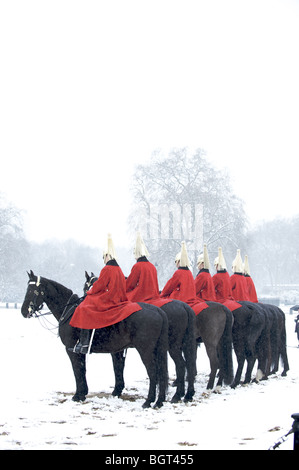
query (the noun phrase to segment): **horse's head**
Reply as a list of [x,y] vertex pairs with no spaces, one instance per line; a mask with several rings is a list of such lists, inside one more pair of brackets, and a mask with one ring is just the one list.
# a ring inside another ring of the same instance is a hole
[[89,275],[85,270],[85,274],[86,280],[84,284],[83,289],[84,294],[86,294],[89,289],[90,289],[94,282],[98,279],[94,274],[92,271],[90,277]]
[[29,278],[28,285],[24,300],[21,309],[22,315],[26,318],[31,318],[34,314],[42,309],[44,300],[44,288],[43,288],[40,276],[35,276],[31,269],[30,273],[27,272]]

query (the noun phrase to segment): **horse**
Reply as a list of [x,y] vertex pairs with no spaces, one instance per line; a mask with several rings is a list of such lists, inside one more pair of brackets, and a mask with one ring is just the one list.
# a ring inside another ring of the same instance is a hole
[[233,319],[232,312],[224,305],[220,303],[210,301],[206,301],[208,307],[200,312],[196,317],[195,333],[198,344],[202,342],[204,343],[209,360],[211,370],[207,386],[207,390],[212,390],[214,386],[217,370],[219,370],[219,375],[217,383],[218,388],[222,386],[223,381],[225,385],[230,385],[234,379],[233,370],[232,343],[232,333]]
[[[116,324],[103,328],[95,330],[91,352],[96,353],[116,353],[130,347],[136,348],[147,371],[149,379],[149,387],[147,399],[143,404],[143,408],[149,408],[156,399],[156,389],[158,384],[159,392],[158,397],[154,407],[158,408],[162,406],[166,398],[168,383],[167,351],[168,347],[168,322],[165,312],[156,307],[149,309],[147,304],[139,303],[142,309]],[[54,281],[35,275],[32,270],[28,274],[29,278],[27,290],[21,309],[22,314],[26,319],[37,315],[45,302],[58,322],[60,338],[65,347],[71,362],[76,383],[76,391],[72,399],[77,402],[85,400],[88,393],[88,387],[86,379],[86,358],[84,354],[78,354],[71,351],[79,339],[80,329],[70,326],[70,317],[67,313],[70,305],[78,301],[78,296],[70,289]]]
[[240,301],[242,308],[237,309],[233,312],[235,320],[233,331],[233,337],[234,347],[238,361],[238,368],[233,385],[234,387],[239,384],[242,370],[245,359],[248,363],[244,384],[249,383],[251,379],[251,373],[256,359],[258,360],[256,381],[265,380],[271,375],[277,372],[279,367],[279,359],[281,358],[284,368],[281,376],[286,376],[289,369],[286,345],[285,314],[277,307],[269,304]]
[[[195,327],[195,316],[193,311],[185,304],[179,301],[172,301],[160,307],[166,314],[168,319],[168,351],[175,364],[176,372],[176,378],[175,383],[176,387],[176,391],[171,400],[172,403],[177,403],[183,396],[185,402],[191,401],[195,392],[194,388],[194,384],[196,373],[196,345],[194,329]],[[112,356],[115,378],[115,386],[112,394],[116,396],[120,396],[125,385],[123,375],[126,355],[122,352],[113,353]],[[85,270],[85,276],[86,280],[83,287],[84,295],[98,278],[92,273],[89,275]],[[188,386],[185,394],[185,372],[187,369],[187,378]],[[151,304],[147,304],[149,309],[153,307]]]
[[241,377],[245,361],[247,361],[247,368],[246,370],[244,384],[250,383],[252,378],[252,371],[256,360],[258,360],[257,373],[255,380],[259,381],[262,377],[266,377],[267,365],[269,361],[269,349],[267,340],[268,324],[268,318],[263,308],[258,304],[246,301],[238,301],[240,307],[232,311],[234,319],[232,332],[233,338],[233,345],[237,360],[237,370],[231,387],[234,388],[240,384]]
[[[196,316],[193,310],[187,303],[177,300],[172,299],[171,302],[167,303],[160,307],[167,315],[169,327],[169,353],[175,363],[177,378],[175,382],[178,388],[172,400],[173,402],[179,400],[182,395],[184,388],[185,365],[187,370],[188,389],[184,399],[188,402],[194,393],[194,380],[196,373],[196,342],[204,342],[207,354],[209,358],[211,371],[207,387],[208,390],[213,388],[217,371],[219,368],[219,379],[216,386],[221,386],[223,382],[229,385],[233,381],[232,340],[232,315],[229,309],[223,305],[215,302],[206,302],[210,307]],[[124,364],[124,355],[118,358],[118,365],[113,360],[117,390],[124,386],[123,374]],[[85,272],[86,280],[83,290],[85,294],[97,278],[92,272],[90,276]],[[185,357],[185,362],[182,357],[182,350]],[[194,321],[196,326],[191,325]]]
[[269,341],[270,357],[268,367],[268,375],[274,374],[278,372],[280,358],[283,365],[282,377],[286,376],[289,369],[289,365],[287,353],[286,337],[285,316],[284,312],[278,307],[274,305],[262,303],[258,303],[264,309],[268,317],[269,325]]

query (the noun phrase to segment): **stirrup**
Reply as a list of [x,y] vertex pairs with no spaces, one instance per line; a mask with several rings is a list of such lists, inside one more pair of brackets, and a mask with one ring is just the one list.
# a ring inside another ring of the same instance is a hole
[[68,350],[74,353],[81,354],[88,354],[89,344],[85,345],[83,345],[79,342],[77,342],[75,346],[72,348],[68,348]]

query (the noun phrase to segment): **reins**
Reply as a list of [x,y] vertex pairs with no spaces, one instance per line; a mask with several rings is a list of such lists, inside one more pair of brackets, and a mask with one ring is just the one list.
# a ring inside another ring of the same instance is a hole
[[[47,330],[54,334],[53,331],[58,329],[60,324],[61,320],[64,320],[63,312],[59,320],[57,325],[55,325],[48,320],[47,319],[43,319],[44,321],[44,325],[41,320],[44,316],[53,315],[53,313],[49,310],[43,313],[41,313],[42,308],[39,310],[35,310],[31,315],[31,317],[39,319],[39,321],[42,327]],[[62,310],[64,312],[67,307],[70,307],[74,305],[85,298],[85,295],[77,299],[73,302],[69,303],[69,301],[65,304]],[[51,327],[47,327],[46,323],[48,323]],[[59,333],[56,335],[59,336]],[[73,294],[72,294],[70,298],[71,298]]]
[[34,312],[31,316],[35,318],[38,318],[49,315],[52,315],[52,312],[50,311],[48,311],[44,313],[40,313],[41,311],[41,310],[37,310],[39,311]]
[[[35,312],[34,317],[38,319],[41,326],[48,331],[56,335],[56,334],[54,331],[55,329],[56,331],[59,327],[59,323],[58,325],[55,325],[48,320],[49,319],[43,318],[47,315],[53,314],[51,313],[53,312],[49,311],[42,314],[37,315]],[[59,333],[57,332],[57,336],[59,336]],[[49,325],[51,326],[48,326]]]

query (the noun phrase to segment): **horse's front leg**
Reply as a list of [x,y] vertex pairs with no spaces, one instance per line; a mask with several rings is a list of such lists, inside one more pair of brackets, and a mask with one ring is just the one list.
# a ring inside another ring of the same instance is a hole
[[72,399],[74,401],[84,401],[88,393],[88,387],[86,379],[86,355],[74,353],[70,351],[66,347],[66,350],[71,362],[75,378],[76,384],[76,392]]
[[124,380],[124,370],[126,354],[126,350],[123,351],[115,353],[111,353],[113,364],[115,379],[115,386],[112,395],[115,396],[119,397],[121,394],[123,390],[125,385]]

